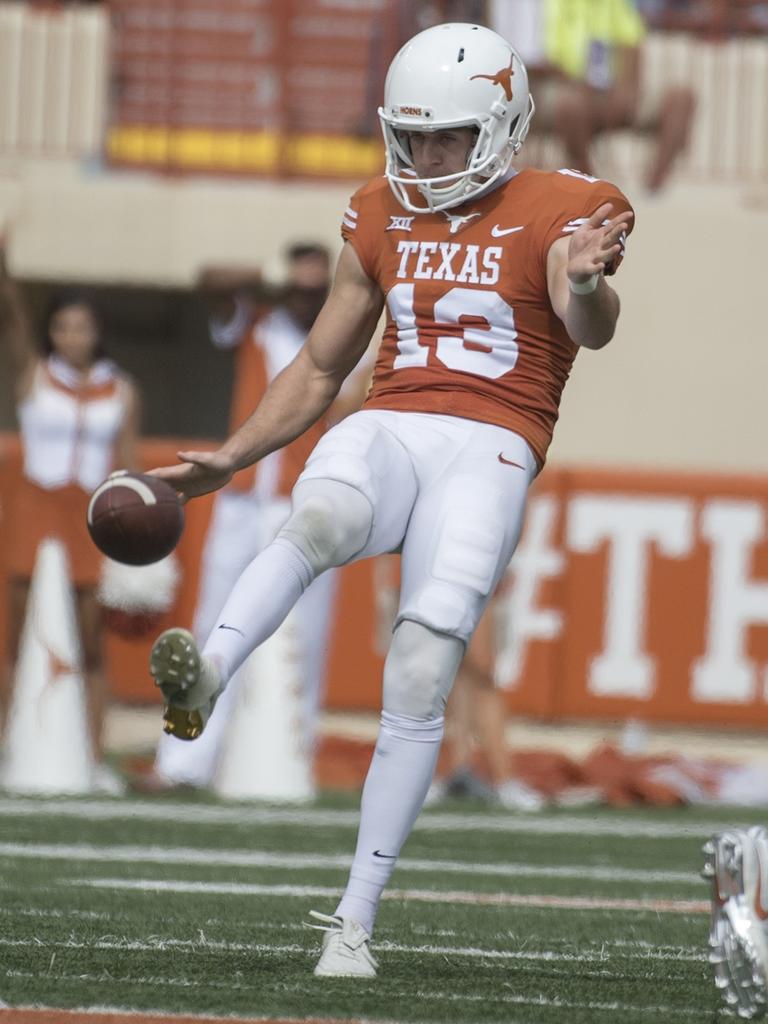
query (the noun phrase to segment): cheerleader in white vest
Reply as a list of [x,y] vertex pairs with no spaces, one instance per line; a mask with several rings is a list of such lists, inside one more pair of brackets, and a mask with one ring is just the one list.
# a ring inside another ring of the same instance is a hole
[[81,293],[69,292],[58,295],[48,308],[41,346],[36,344],[20,291],[6,270],[4,254],[0,246],[0,330],[12,359],[23,462],[21,482],[10,502],[6,524],[9,542],[9,663],[4,673],[3,713],[10,705],[10,690],[37,549],[44,537],[55,536],[65,547],[75,594],[87,695],[89,726],[95,757],[101,760],[101,735],[106,693],[103,665],[101,609],[95,596],[103,558],[87,536],[86,511],[90,493],[115,467],[138,469],[139,402],[135,384],[104,355],[99,317],[90,298]]

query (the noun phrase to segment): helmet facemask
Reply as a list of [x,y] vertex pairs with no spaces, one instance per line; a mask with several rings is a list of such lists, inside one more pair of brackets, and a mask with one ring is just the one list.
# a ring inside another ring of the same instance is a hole
[[[494,147],[494,131],[496,127],[489,120],[447,125],[431,125],[423,129],[410,124],[406,127],[397,127],[380,110],[380,115],[387,156],[385,173],[397,198],[406,209],[413,212],[437,212],[466,202],[491,185],[506,173],[515,154],[523,143],[513,133],[499,153]],[[468,155],[465,169],[454,173],[430,178],[419,178],[416,173],[408,139],[410,132],[423,131],[436,132],[464,127],[474,128],[476,132],[475,142]],[[423,199],[423,203],[414,203],[409,192],[415,190]],[[524,130],[533,112],[533,101]]]

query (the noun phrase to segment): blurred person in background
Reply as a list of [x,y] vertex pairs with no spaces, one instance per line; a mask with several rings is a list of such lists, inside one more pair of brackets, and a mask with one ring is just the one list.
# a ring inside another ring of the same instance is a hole
[[[498,596],[507,584],[504,580],[482,617],[465,652],[446,706],[446,772],[432,783],[425,800],[425,806],[431,806],[447,798],[462,798],[479,800],[491,805],[517,811],[536,811],[544,808],[544,800],[534,789],[510,774],[510,753],[506,738],[507,709],[504,693],[497,685],[495,668],[498,650],[497,621],[499,610]],[[374,647],[381,656],[386,655],[397,618],[399,590],[399,566],[395,556],[384,555],[374,560],[375,627]],[[477,773],[476,764],[479,757],[484,763],[487,780]]]
[[21,290],[7,270],[4,245],[0,244],[0,315],[3,338],[10,352],[15,380],[16,405],[23,459],[23,477],[10,506],[7,527],[9,562],[9,627],[8,664],[4,672],[3,713],[6,719],[11,705],[13,678],[38,546],[47,537],[56,537],[65,547],[74,592],[84,671],[88,726],[97,767],[95,785],[106,791],[119,791],[121,783],[103,761],[102,733],[107,693],[104,665],[102,609],[96,596],[104,559],[87,534],[86,513],[91,492],[116,467],[137,470],[140,403],[136,384],[105,355],[101,319],[92,299],[84,292],[66,290],[54,296],[45,315],[41,345],[37,345]]
[[648,190],[655,193],[665,184],[674,164],[688,143],[695,107],[693,91],[684,85],[672,85],[662,88],[642,76],[642,48],[647,29],[633,0],[490,0],[490,24],[505,38],[521,39],[521,56],[532,64],[531,90],[536,102],[537,126],[555,133],[564,146],[568,165],[588,174],[596,173],[592,149],[595,138],[608,131],[629,129],[654,135],[653,154],[643,179]]
[[765,34],[768,30],[768,2],[764,0],[726,0],[716,3],[699,0],[635,0],[637,7],[650,26],[664,30],[681,31],[712,39],[722,39],[734,34]]
[[[278,290],[267,288],[257,267],[209,267],[201,274],[199,286],[210,312],[209,327],[211,340],[217,348],[235,351],[234,389],[230,419],[232,431],[242,424],[262,397],[268,385],[296,356],[326,299],[330,285],[330,252],[325,246],[314,242],[299,242],[289,246],[284,255],[285,273]],[[213,630],[218,615],[241,572],[274,537],[289,516],[291,491],[309,454],[329,423],[335,422],[360,405],[367,382],[358,375],[352,378],[329,412],[326,421],[320,421],[292,443],[239,474],[217,495],[203,551],[201,575],[193,627],[194,634],[202,643]],[[230,722],[241,695],[240,676],[236,677],[219,702],[202,736],[193,744],[164,733],[159,742],[152,775],[135,781],[137,788],[149,791],[185,786],[206,787],[212,783],[222,754]],[[304,651],[302,675],[304,679],[302,729],[306,750],[315,748],[317,711],[321,700],[337,574],[330,572],[318,578],[300,599],[296,609]]]
[[[446,729],[449,737],[447,773],[432,784],[425,803],[431,805],[449,797],[475,799],[513,811],[537,811],[543,809],[545,801],[537,791],[510,773],[510,753],[506,737],[506,727],[508,716],[504,691],[497,685],[495,667],[497,653],[496,602],[493,598],[479,622],[459,668],[446,710]],[[476,772],[478,756],[483,761],[487,776],[487,781]]]
[[486,19],[486,0],[419,0],[415,3],[411,0],[400,0],[401,11],[399,19],[403,42],[410,38],[416,33],[439,24],[452,22],[483,23]]

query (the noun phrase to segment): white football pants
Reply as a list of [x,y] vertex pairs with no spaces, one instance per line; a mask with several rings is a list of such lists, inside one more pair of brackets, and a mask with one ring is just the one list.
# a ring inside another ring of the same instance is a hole
[[366,409],[343,420],[319,441],[297,483],[297,492],[307,480],[331,480],[348,485],[366,497],[373,511],[368,539],[352,560],[401,550],[401,593],[396,625],[407,619],[466,642],[473,632],[514,551],[521,533],[528,487],[539,468],[525,439],[502,427],[451,416]]

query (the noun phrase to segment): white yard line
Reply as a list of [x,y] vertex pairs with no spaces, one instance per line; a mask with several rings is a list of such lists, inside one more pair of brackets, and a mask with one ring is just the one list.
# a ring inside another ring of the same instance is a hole
[[75,918],[85,920],[95,920],[114,921],[114,915],[106,912],[85,911],[68,908],[66,910],[42,908],[16,908],[0,907],[0,915],[7,916],[33,917],[46,919],[67,918]]
[[[120,845],[17,843],[0,843],[0,857],[29,859],[73,860],[109,863],[147,863],[201,865],[208,867],[259,867],[288,870],[307,869],[346,869],[353,859],[346,855],[295,854],[271,851],[204,849],[199,848]],[[701,878],[693,872],[568,865],[547,866],[524,863],[475,863],[406,858],[398,860],[398,869],[404,871],[509,877],[560,878],[597,881],[687,884],[701,885]]]
[[[383,900],[455,904],[505,906],[523,906],[559,909],[588,910],[625,910],[692,914],[709,912],[708,901],[557,896],[406,889],[393,889],[383,892]],[[342,890],[333,887],[234,883],[192,882],[178,880],[135,879],[131,880],[113,878],[89,879],[78,878],[62,881],[65,885],[120,890],[249,896],[277,896],[307,898],[339,898]]]
[[[418,991],[394,993],[392,997],[416,999],[426,1004],[455,1003],[493,1003],[513,1006],[561,1009],[567,1011],[603,1011],[615,1014],[641,1013],[651,1015],[660,1020],[678,1017],[696,1017],[701,1020],[708,1016],[708,1011],[692,1007],[648,1006],[619,1002],[584,1002],[541,996],[535,998],[513,995],[496,996],[491,994],[473,995]],[[279,1020],[280,1024],[355,1024],[357,1018],[341,1021],[336,1018],[301,1018],[298,1022],[290,1018],[228,1016],[224,1018],[193,1014],[170,1014],[163,1011],[143,1011],[127,1008],[99,1007],[84,1011],[64,1011],[64,1013],[121,1014],[140,1016],[145,1019],[156,1017],[159,1024],[163,1021],[188,1018],[225,1023],[231,1021],[249,1024]],[[182,979],[169,978],[164,980],[169,986],[191,988],[222,987],[209,982],[200,983]],[[156,985],[160,979],[152,978],[125,978],[113,979],[125,984],[143,985],[148,984]],[[62,979],[104,981],[101,975],[53,975]],[[13,971],[6,973],[15,977],[42,978],[50,979],[50,975]],[[305,987],[289,986],[292,991],[311,992],[316,984],[309,981]],[[233,982],[229,987],[240,990],[257,988]],[[40,1010],[49,1008],[37,1006],[17,1009]],[[394,1020],[388,1020],[377,1024],[397,1024]],[[378,1023],[367,1018],[365,1024]],[[53,1012],[62,1012],[55,1008],[50,1008]]]
[[[49,800],[0,799],[0,817],[63,817],[87,820],[124,820],[177,822],[195,825],[210,824],[255,825],[283,824],[320,828],[357,827],[359,816],[356,810],[313,809],[262,807],[249,805],[221,806],[166,801],[61,799]],[[693,823],[684,825],[639,821],[632,817],[604,817],[600,810],[594,816],[499,814],[455,814],[426,811],[417,820],[416,829],[422,831],[477,831],[559,835],[564,834],[597,836],[602,835],[674,839],[706,836],[721,829],[734,827],[734,821]]]
[[[0,937],[0,948],[33,947],[39,949],[102,950],[129,952],[172,952],[176,954],[184,950],[197,954],[207,950],[221,952],[243,952],[272,955],[299,954],[315,957],[318,949],[295,944],[238,943],[206,940],[153,939],[147,940],[104,938],[91,941],[80,941],[71,938],[65,941],[53,941],[46,939],[7,939]],[[466,947],[402,944],[389,941],[374,942],[376,951],[420,955],[504,961],[543,961],[589,963],[607,963],[613,955],[604,948],[596,949],[588,953],[570,953],[552,950],[520,950],[482,949],[478,947]],[[704,951],[689,954],[642,948],[635,957],[642,960],[707,962]],[[633,958],[633,953],[615,954],[622,959]]]
[[[701,947],[694,945],[688,946],[680,944],[656,944],[643,939],[605,939],[603,940],[581,941],[577,945],[586,947],[648,950],[669,953],[673,957],[698,957],[701,953]],[[94,919],[109,921],[113,925],[124,919],[113,913],[98,913],[87,911],[33,908],[0,908],[0,916],[13,917]],[[415,937],[459,938],[461,933],[455,929],[422,925],[411,925],[408,932]],[[260,933],[276,931],[300,932],[306,935],[307,925],[303,923],[267,921],[261,920],[257,926]],[[526,931],[525,942],[555,943],[564,946],[571,946],[575,943],[566,939],[554,939],[550,936],[539,936]],[[486,935],[489,939],[504,942],[517,942],[521,938],[510,929]],[[231,926],[232,919],[206,918],[205,923],[206,927],[226,928]],[[395,929],[384,926],[377,929],[377,936],[381,936],[394,933]],[[202,945],[209,941],[201,930],[198,940]],[[390,941],[382,938],[381,942]]]
[[670,1016],[682,1015],[687,1016],[696,1016],[700,1020],[708,1016],[707,1010],[688,1007],[680,1008],[669,1006],[646,1006],[616,1002],[580,1002],[552,997],[540,996],[535,998],[512,995],[496,996],[488,994],[472,995],[457,993],[450,994],[444,993],[419,991],[409,994],[411,998],[447,1002],[472,1003],[486,1003],[490,1002],[508,1005],[576,1010],[605,1011],[616,1013],[645,1013],[654,1015],[658,1020],[665,1020]]

